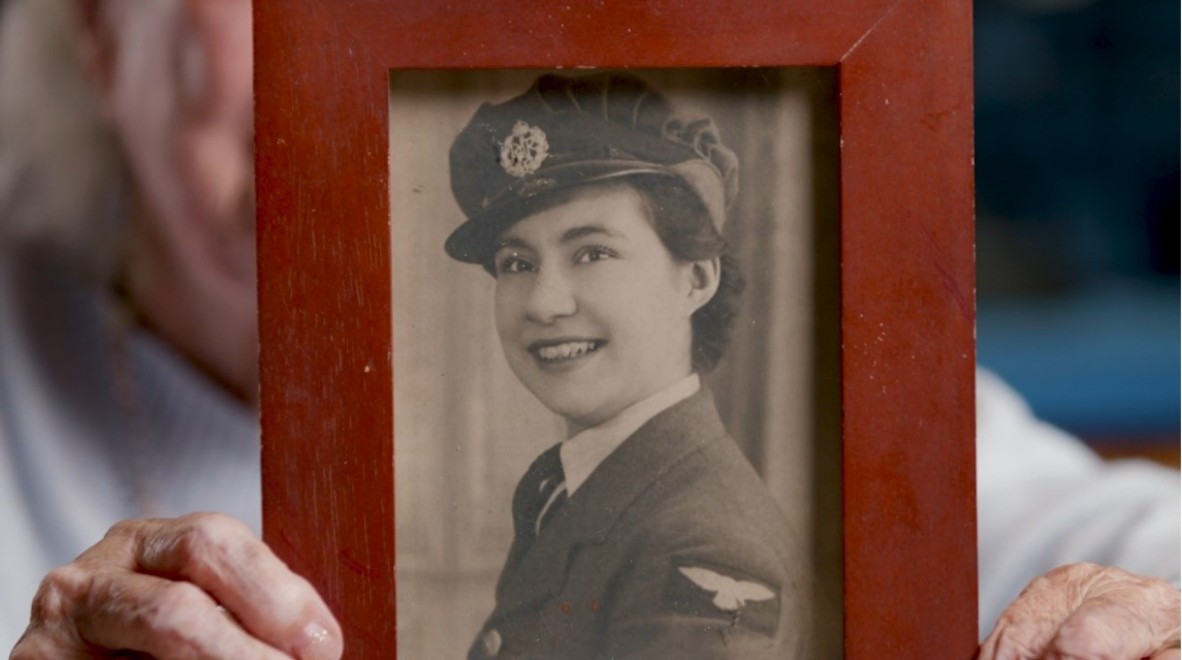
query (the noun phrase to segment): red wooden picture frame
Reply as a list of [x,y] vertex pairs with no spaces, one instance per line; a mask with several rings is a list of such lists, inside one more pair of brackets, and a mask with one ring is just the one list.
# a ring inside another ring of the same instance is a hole
[[736,3],[701,0],[554,2],[375,0],[274,0],[255,3],[255,40],[264,536],[280,556],[319,588],[346,629],[348,657],[392,657],[396,636],[392,361],[387,94],[391,69],[812,66],[837,67],[840,98],[840,199],[841,403],[845,656],[851,658],[970,658],[977,644],[973,379],[974,367],[971,10],[968,0],[789,0]]

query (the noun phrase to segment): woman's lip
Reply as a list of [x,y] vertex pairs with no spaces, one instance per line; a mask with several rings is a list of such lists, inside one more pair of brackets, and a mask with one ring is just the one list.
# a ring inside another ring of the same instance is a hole
[[583,342],[597,343],[601,345],[607,342],[600,339],[580,337],[561,337],[563,338],[544,339],[536,340],[527,345],[527,351],[534,352],[541,348],[574,343],[585,343]]
[[589,339],[580,339],[576,340],[554,341],[549,340],[533,342],[530,346],[529,352],[538,364],[545,368],[550,368],[570,364],[596,353],[605,345],[606,341]]

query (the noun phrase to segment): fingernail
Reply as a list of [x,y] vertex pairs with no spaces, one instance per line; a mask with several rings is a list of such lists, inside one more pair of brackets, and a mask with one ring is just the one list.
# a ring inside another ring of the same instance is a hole
[[297,657],[301,660],[336,660],[341,657],[341,644],[337,642],[326,628],[315,622],[306,625],[302,631],[302,639],[295,649]]
[[309,641],[309,644],[316,643],[322,643],[328,641],[330,635],[329,634],[328,630],[314,622],[309,624],[303,631],[305,636]]

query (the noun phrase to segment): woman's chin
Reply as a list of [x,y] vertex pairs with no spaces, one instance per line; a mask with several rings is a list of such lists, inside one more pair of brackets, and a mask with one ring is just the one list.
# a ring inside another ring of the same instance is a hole
[[613,414],[614,407],[610,398],[610,392],[604,392],[598,397],[595,388],[585,386],[568,388],[558,386],[533,391],[534,395],[548,409],[565,420],[572,433],[595,426],[609,419]]
[[516,376],[540,402],[552,411],[565,418],[598,408],[596,401],[612,390],[605,382],[603,370],[595,368],[601,357],[597,352],[571,359],[545,360],[529,353],[514,366]]
[[591,406],[585,397],[580,397],[576,394],[571,397],[562,396],[560,392],[551,390],[538,397],[542,404],[553,413],[563,418],[569,423],[578,423],[585,426],[586,421],[597,417],[595,407]]

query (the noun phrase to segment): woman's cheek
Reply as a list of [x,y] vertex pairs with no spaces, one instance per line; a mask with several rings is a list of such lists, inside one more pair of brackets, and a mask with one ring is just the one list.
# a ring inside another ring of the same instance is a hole
[[520,287],[509,281],[511,276],[502,274],[497,276],[494,298],[494,320],[499,339],[507,353],[514,335],[517,322],[521,317],[520,309],[521,299]]

